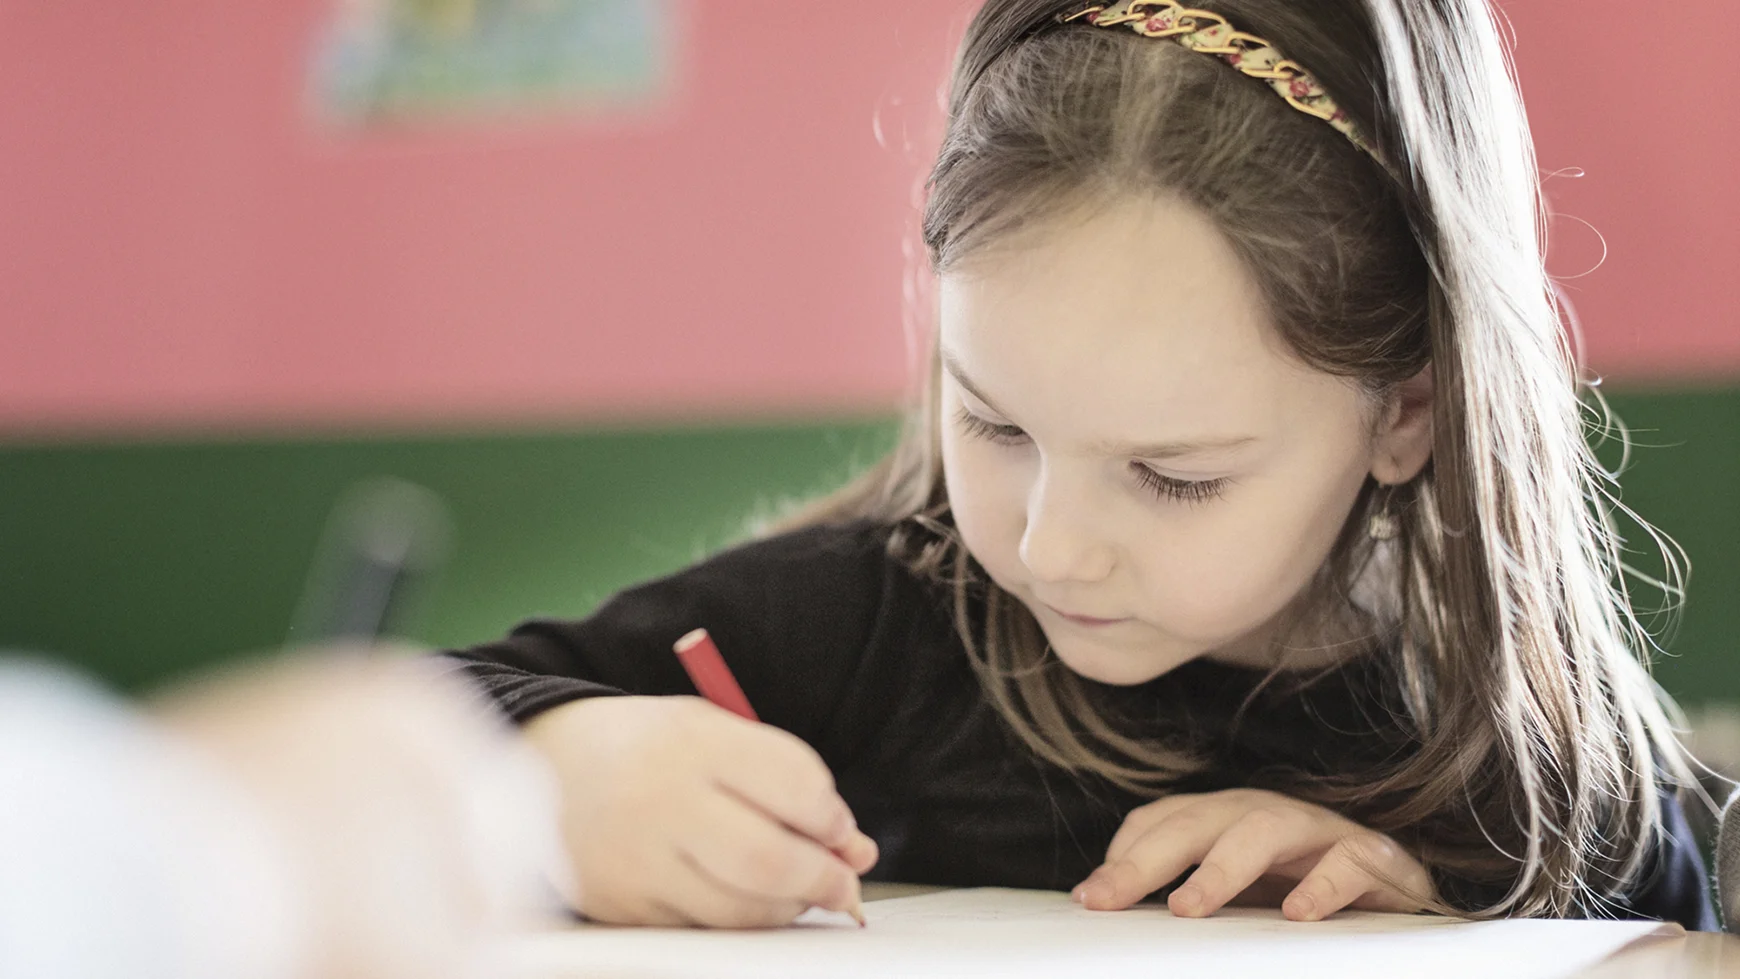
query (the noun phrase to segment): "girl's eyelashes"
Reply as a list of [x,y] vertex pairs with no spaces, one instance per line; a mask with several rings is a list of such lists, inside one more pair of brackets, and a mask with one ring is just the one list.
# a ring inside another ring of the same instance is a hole
[[[1144,489],[1161,499],[1193,504],[1207,501],[1221,496],[1229,481],[1226,477],[1196,481],[1179,479],[1162,475],[1141,462],[1130,462],[1131,470]],[[990,422],[972,413],[963,407],[956,412],[957,421],[968,435],[1003,445],[1025,444],[1029,436],[1018,426]]]
[[992,423],[975,415],[963,407],[957,413],[957,420],[967,434],[999,444],[1008,445],[1020,444],[1027,439],[1026,433],[1020,428],[1012,425]]
[[1191,504],[1201,503],[1221,496],[1229,480],[1225,477],[1196,481],[1178,479],[1162,475],[1141,462],[1132,462],[1130,466],[1138,481],[1145,488],[1160,498]]

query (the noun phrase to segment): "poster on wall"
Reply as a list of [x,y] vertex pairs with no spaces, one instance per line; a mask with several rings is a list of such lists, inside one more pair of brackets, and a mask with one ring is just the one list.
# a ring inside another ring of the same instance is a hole
[[309,87],[316,115],[324,121],[353,126],[535,116],[607,108],[632,108],[650,103],[663,95],[673,70],[672,0],[334,0],[311,61]]

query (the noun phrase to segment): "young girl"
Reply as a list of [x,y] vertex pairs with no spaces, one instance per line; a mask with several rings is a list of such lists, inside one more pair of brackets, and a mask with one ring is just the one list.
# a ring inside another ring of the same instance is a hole
[[[1079,0],[989,0],[970,25],[954,73],[947,134],[933,172],[923,230],[940,287],[938,349],[930,392],[902,446],[857,482],[782,531],[615,598],[585,621],[527,623],[506,640],[458,655],[558,770],[583,912],[602,921],[739,926],[785,923],[808,906],[849,907],[861,873],[910,882],[1068,889],[1090,909],[1117,909],[1161,891],[1177,915],[1208,915],[1237,898],[1311,921],[1348,907],[1500,915],[1652,916],[1712,927],[1704,872],[1678,800],[1689,765],[1639,656],[1650,647],[1622,587],[1609,484],[1584,442],[1578,386],[1541,254],[1538,187],[1525,119],[1489,9],[1465,0],[1214,0],[1212,13],[1160,2],[1084,6]],[[709,627],[766,725],[753,725],[693,698],[671,642],[697,626]]]

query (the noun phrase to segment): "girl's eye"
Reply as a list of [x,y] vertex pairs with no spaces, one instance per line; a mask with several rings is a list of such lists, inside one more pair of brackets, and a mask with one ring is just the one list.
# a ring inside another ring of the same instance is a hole
[[1148,490],[1161,498],[1191,504],[1204,502],[1221,496],[1228,482],[1226,478],[1220,478],[1196,481],[1182,480],[1165,476],[1139,462],[1131,462],[1131,468],[1139,482]]
[[999,444],[1008,445],[1020,444],[1027,439],[1026,433],[1020,428],[1016,426],[989,422],[961,408],[957,414],[957,421],[967,434]]
[[[1162,475],[1141,462],[1131,462],[1131,468],[1139,483],[1158,498],[1192,504],[1204,502],[1221,496],[1229,480],[1224,478],[1195,481],[1178,479]],[[1014,445],[1026,442],[1028,437],[1024,430],[1014,425],[992,423],[962,408],[956,414],[957,422],[968,435],[1003,445]]]

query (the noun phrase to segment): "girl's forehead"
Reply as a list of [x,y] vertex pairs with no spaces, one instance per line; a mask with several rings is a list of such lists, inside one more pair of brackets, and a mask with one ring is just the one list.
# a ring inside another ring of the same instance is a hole
[[1294,361],[1271,326],[1256,282],[1218,231],[1194,207],[1162,199],[1138,199],[1128,204],[1060,218],[1024,230],[1017,240],[987,248],[941,278],[940,307],[943,346],[959,364],[993,384],[999,374],[1028,374],[1031,366],[1052,374],[1085,370],[1112,387],[1192,389],[1242,387],[1292,369]]
[[1004,242],[992,242],[943,275],[944,325],[959,328],[1014,321],[1019,325],[1051,323],[1067,329],[1071,342],[1093,339],[1108,341],[1213,341],[1217,335],[1259,341],[1274,333],[1258,284],[1226,239],[1205,214],[1193,206],[1168,198],[1141,196],[1089,209],[1080,209],[1028,226]]
[[1206,215],[1188,205],[1158,197],[1074,215],[1030,227],[1010,243],[985,249],[941,277],[940,344],[953,374],[964,377],[1013,423],[1048,429],[1088,442],[1161,440],[1223,434],[1284,437],[1339,419],[1355,398],[1348,383],[1300,363],[1273,326],[1255,280]]

